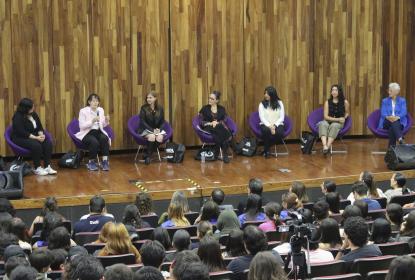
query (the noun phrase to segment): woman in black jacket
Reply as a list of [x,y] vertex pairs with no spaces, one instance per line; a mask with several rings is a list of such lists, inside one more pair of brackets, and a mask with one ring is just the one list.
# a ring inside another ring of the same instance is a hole
[[[34,105],[32,100],[28,98],[24,98],[20,101],[12,120],[12,129],[11,140],[17,145],[30,150],[35,167],[34,174],[41,175],[55,174],[58,172],[51,168],[50,162],[52,151],[52,143],[47,140],[44,133],[44,129],[36,112],[34,112]],[[41,165],[41,160],[42,156],[44,161],[43,169]]]
[[139,134],[147,139],[147,151],[144,157],[145,164],[149,164],[151,160],[151,156],[153,152],[157,149],[158,145],[163,142],[163,139],[166,132],[162,129],[165,122],[164,117],[164,111],[162,106],[158,105],[156,93],[154,92],[147,93],[146,102],[141,108],[140,113],[140,121],[138,131]]
[[224,107],[218,104],[219,102],[221,93],[218,91],[213,91],[209,96],[209,104],[202,107],[199,113],[202,119],[201,123],[202,129],[212,134],[216,145],[217,153],[221,147],[222,148],[223,156],[223,160],[226,164],[230,162],[227,152],[229,145],[229,143],[232,139],[232,134],[230,130],[226,125],[225,120],[227,116],[226,111]]

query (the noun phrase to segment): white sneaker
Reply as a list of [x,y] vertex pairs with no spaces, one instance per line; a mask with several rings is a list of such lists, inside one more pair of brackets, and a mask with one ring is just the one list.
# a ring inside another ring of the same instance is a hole
[[52,169],[50,165],[48,165],[48,167],[44,169],[49,175],[53,175],[57,174],[57,171],[56,170]]
[[40,176],[44,176],[49,174],[45,169],[39,166],[38,168],[34,170],[34,172],[35,174]]

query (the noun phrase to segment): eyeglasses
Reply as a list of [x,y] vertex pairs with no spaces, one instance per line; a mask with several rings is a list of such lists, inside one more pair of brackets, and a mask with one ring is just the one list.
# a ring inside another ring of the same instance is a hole
[[209,97],[209,100],[217,100],[215,98],[211,97]]

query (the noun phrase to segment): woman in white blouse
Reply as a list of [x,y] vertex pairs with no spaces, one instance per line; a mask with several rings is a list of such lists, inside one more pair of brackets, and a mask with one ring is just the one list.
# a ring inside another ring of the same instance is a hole
[[258,108],[260,120],[260,124],[262,135],[262,139],[264,143],[264,150],[263,154],[265,158],[269,158],[269,150],[271,143],[275,142],[282,139],[284,131],[284,116],[285,116],[283,103],[278,96],[276,89],[272,86],[265,87],[264,96],[264,100],[260,103]]

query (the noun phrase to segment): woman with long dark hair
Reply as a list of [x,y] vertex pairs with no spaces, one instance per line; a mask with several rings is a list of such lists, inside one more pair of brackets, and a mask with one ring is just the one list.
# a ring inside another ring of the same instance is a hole
[[[38,115],[34,110],[34,104],[32,100],[28,98],[23,98],[19,103],[17,109],[12,118],[12,127],[11,140],[17,145],[30,150],[34,165],[34,173],[41,176],[58,174],[56,170],[52,169],[50,159],[51,161],[52,149],[52,144],[45,136],[44,129]],[[41,165],[41,161],[42,157],[44,162],[43,167]]]
[[264,150],[263,154],[265,158],[269,158],[269,149],[271,143],[282,139],[284,132],[284,115],[285,117],[284,107],[282,102],[278,95],[277,90],[272,86],[267,86],[264,91],[264,99],[259,105],[258,109],[260,121],[260,126],[262,135],[262,139],[264,143]]
[[320,234],[320,238],[319,248],[326,250],[333,249],[337,249],[341,247],[343,243],[340,234],[340,230],[337,221],[332,218],[327,218],[322,221],[318,230]]
[[138,239],[137,229],[145,228],[149,228],[151,227],[146,221],[142,220],[138,209],[136,205],[132,204],[130,204],[125,207],[123,215],[122,222],[124,224],[128,231],[132,240]]
[[345,121],[349,115],[349,104],[344,96],[342,87],[336,84],[331,86],[330,94],[330,98],[325,102],[324,107],[324,120],[318,123],[319,131],[319,137],[321,138],[323,146],[323,154],[326,155],[330,150],[332,144],[336,138],[340,130],[343,128]]
[[392,231],[391,226],[391,225],[386,219],[382,218],[377,218],[373,223],[372,225],[371,236],[370,240],[375,244],[382,244],[395,241],[391,238]]
[[299,181],[294,181],[292,184],[291,188],[290,186],[289,192],[295,193],[300,201],[303,203],[308,203],[309,201],[309,199],[307,193],[305,184]]
[[262,200],[260,196],[256,194],[249,194],[248,196],[246,210],[244,214],[238,216],[239,221],[241,225],[241,226],[247,221],[265,221],[266,217],[265,213],[260,212],[262,205]]
[[225,252],[221,253],[224,258],[237,257],[245,255],[247,255],[247,252],[244,245],[243,237],[243,233],[244,232],[239,229],[234,229],[229,232],[229,236],[225,251]]
[[222,149],[223,157],[223,163],[229,163],[230,161],[227,152],[229,145],[229,143],[232,139],[232,134],[230,130],[226,125],[225,120],[227,116],[226,111],[224,107],[218,104],[220,99],[221,93],[218,91],[213,91],[209,96],[209,104],[202,107],[199,113],[201,120],[201,125],[204,130],[212,134],[216,145],[217,153],[218,155],[220,149]]
[[157,95],[153,90],[147,94],[146,99],[146,103],[141,107],[140,114],[140,121],[139,125],[138,132],[141,136],[145,137],[147,141],[147,151],[144,156],[145,164],[150,164],[151,160],[151,155],[163,141],[166,132],[162,129],[165,122],[164,117],[164,111],[161,105],[158,104]]
[[[369,190],[368,191],[368,197],[372,199],[380,198],[382,197],[386,197],[383,191],[379,188],[377,188],[374,176],[370,171],[362,171],[360,175],[359,180],[364,182],[367,186]],[[352,205],[353,204],[355,200],[353,191],[351,192],[347,198],[347,200],[350,200]]]
[[215,272],[222,271],[226,270],[225,266],[221,252],[221,248],[219,242],[212,236],[208,235],[201,239],[199,247],[197,253],[203,263],[209,268],[209,272]]
[[82,108],[79,113],[79,125],[80,131],[74,135],[88,148],[89,154],[89,160],[87,164],[88,171],[98,171],[99,167],[96,161],[99,150],[102,154],[102,162],[101,167],[103,171],[109,171],[109,163],[108,159],[109,153],[109,148],[111,144],[111,140],[104,128],[109,125],[109,116],[105,116],[104,109],[98,105],[100,105],[100,98],[96,93],[91,93],[88,97],[86,107]]
[[42,209],[40,215],[36,217],[33,221],[31,226],[28,232],[28,234],[30,237],[34,234],[37,234],[34,232],[34,224],[37,223],[42,223],[47,213],[53,212],[57,213],[58,207],[57,201],[55,197],[47,197],[44,202],[43,208]]

